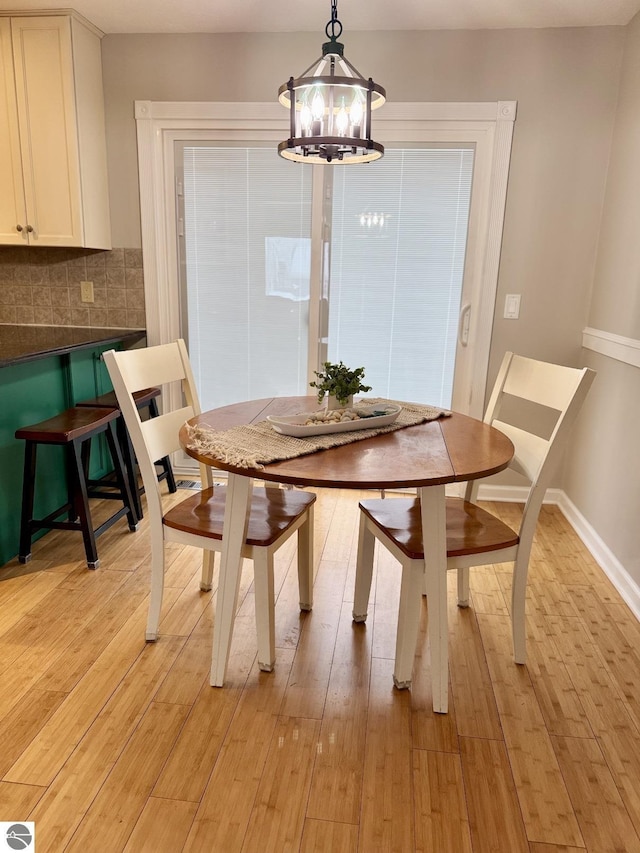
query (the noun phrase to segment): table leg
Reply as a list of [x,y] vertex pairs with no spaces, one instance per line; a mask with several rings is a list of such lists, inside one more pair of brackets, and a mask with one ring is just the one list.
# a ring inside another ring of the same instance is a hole
[[433,710],[438,713],[446,713],[448,709],[448,630],[447,605],[446,517],[445,489],[444,485],[419,488],[421,507],[425,565],[425,575],[428,610],[428,630],[430,645],[432,678]]
[[210,681],[212,686],[223,687],[231,643],[239,589],[242,564],[242,549],[245,542],[252,490],[252,478],[230,473],[228,480],[225,509],[221,558],[214,627],[212,662]]

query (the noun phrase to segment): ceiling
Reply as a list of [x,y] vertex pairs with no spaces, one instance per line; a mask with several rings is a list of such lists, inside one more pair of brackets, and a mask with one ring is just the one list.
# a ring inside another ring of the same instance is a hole
[[[626,25],[640,8],[640,0],[396,0],[341,0],[338,4],[338,16],[346,31],[389,30],[471,29]],[[331,0],[286,0],[277,4],[271,0],[138,0],[73,0],[72,7],[106,33],[286,32],[317,31],[322,34],[325,25],[330,18]],[[0,0],[0,11],[58,9],[65,4],[63,0]]]

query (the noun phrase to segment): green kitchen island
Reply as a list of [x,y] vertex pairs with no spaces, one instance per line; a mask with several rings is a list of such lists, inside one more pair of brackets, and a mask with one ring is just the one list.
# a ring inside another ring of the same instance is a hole
[[[18,554],[24,453],[24,443],[15,439],[15,432],[19,427],[39,422],[55,415],[79,401],[110,391],[112,387],[101,357],[104,350],[128,348],[144,340],[146,330],[72,327],[0,325],[0,567],[14,559]],[[66,501],[65,467],[61,447],[40,447],[38,457],[35,512],[42,517]],[[101,450],[92,455],[91,474],[96,477],[107,472],[106,454]],[[79,537],[79,560],[83,559],[82,541]]]

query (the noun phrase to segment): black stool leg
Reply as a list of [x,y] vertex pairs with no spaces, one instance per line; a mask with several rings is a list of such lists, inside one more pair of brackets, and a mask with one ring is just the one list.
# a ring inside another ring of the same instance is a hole
[[22,504],[20,534],[19,563],[28,563],[31,559],[31,541],[34,498],[36,459],[37,445],[30,441],[26,441],[25,448]]
[[[80,449],[82,472],[87,491],[87,495],[89,498],[89,486],[90,480],[89,473],[91,456],[91,452],[93,437],[86,439],[80,439]],[[77,490],[74,484],[74,504],[82,503],[82,495]],[[80,510],[74,511],[76,521],[80,514]],[[92,525],[89,509],[87,509],[90,525]],[[75,484],[75,478],[71,481]]]
[[128,481],[136,517],[139,522],[143,517],[142,503],[140,497],[140,489],[138,484],[137,471],[137,465],[133,448],[129,434],[122,414],[117,420],[116,425],[116,431],[120,448],[121,448],[125,471]]
[[68,514],[68,518],[69,522],[77,522],[78,518],[78,514],[76,505],[77,499],[75,488],[75,478],[74,471],[75,465],[73,455],[65,451],[64,455],[66,475],[68,502],[69,507]]
[[138,518],[136,513],[134,500],[127,477],[114,423],[110,421],[106,433],[107,441],[111,454],[115,472],[118,484],[123,501],[127,510],[127,517],[130,531],[136,531],[138,526]]
[[[157,462],[162,468],[164,473],[164,477],[167,482],[169,492],[174,494],[177,490],[177,487],[170,460],[167,455]],[[159,412],[155,398],[152,398],[149,402],[149,411],[152,418],[158,416]]]
[[75,505],[79,524],[82,531],[88,568],[93,569],[98,568],[99,564],[96,542],[89,509],[86,472],[85,468],[88,464],[89,456],[89,449],[82,446],[91,442],[91,437],[84,442],[80,439],[75,439],[67,446],[68,452],[71,456],[71,470],[76,497]]

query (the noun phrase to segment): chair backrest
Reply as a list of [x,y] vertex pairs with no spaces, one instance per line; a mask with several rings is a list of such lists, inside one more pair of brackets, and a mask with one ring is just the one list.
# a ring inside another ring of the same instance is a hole
[[[151,523],[162,521],[162,501],[154,462],[180,449],[179,431],[186,420],[201,412],[197,391],[185,343],[181,338],[171,343],[145,348],[122,351],[111,350],[104,353],[104,358],[117,399],[133,444],[143,481]],[[157,417],[142,421],[133,397],[134,392],[153,386],[166,384],[180,381],[186,406],[168,412],[164,411]],[[210,470],[201,465],[203,487],[211,484]]]
[[[530,359],[507,352],[500,368],[483,421],[497,427],[513,441],[515,454],[509,467],[527,478],[531,486],[523,517],[519,538],[532,538],[541,504],[555,467],[566,445],[568,436],[596,374],[589,368],[577,369]],[[506,414],[512,402],[509,398],[517,398],[556,412],[555,421],[547,436],[542,436],[518,423],[509,423]],[[468,486],[468,500],[476,498],[478,482]]]

